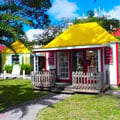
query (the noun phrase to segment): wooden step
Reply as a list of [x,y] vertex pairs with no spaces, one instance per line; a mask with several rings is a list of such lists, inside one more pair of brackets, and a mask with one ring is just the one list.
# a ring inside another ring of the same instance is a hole
[[51,92],[64,93],[73,94],[74,92],[75,91],[63,90],[58,90],[52,89]]
[[70,83],[61,82],[57,82],[55,85],[55,87],[63,87],[72,86],[72,84]]
[[83,93],[99,93],[99,90],[92,90],[80,89],[75,89],[74,92]]

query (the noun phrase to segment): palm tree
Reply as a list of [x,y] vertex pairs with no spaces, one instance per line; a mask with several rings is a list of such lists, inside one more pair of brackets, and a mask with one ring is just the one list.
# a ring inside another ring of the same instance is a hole
[[20,39],[23,34],[24,36],[24,33],[22,29],[21,30],[21,26],[17,25],[18,26],[13,26],[14,24],[13,25],[14,21],[20,22],[18,23],[22,22],[26,24],[31,24],[31,22],[24,19],[23,18],[16,15],[10,14],[0,14],[0,44],[4,44],[5,46],[10,47],[11,43],[15,41],[16,40]]

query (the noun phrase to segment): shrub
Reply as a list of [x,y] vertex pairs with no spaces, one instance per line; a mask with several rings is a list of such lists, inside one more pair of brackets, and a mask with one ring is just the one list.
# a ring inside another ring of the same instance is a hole
[[11,65],[6,65],[5,64],[4,69],[7,73],[11,73],[13,68],[13,66]]
[[25,71],[26,74],[30,74],[33,69],[33,66],[32,66],[28,64],[22,64],[21,67],[21,74],[24,69]]

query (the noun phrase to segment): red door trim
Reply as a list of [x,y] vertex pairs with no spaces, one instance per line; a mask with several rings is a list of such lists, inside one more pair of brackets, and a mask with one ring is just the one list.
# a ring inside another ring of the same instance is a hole
[[117,87],[119,84],[119,67],[118,54],[118,43],[116,43],[116,63],[117,75]]
[[47,53],[45,51],[45,71],[47,71]]
[[72,58],[71,51],[69,51],[69,78],[70,80],[68,81],[72,82]]
[[58,74],[57,68],[58,70],[57,63],[58,65],[57,58],[57,52],[55,52],[55,59],[56,61],[55,62],[56,66],[55,64],[56,68],[56,78],[57,76],[57,72]]
[[103,58],[103,47],[100,48],[101,60],[101,72],[103,72],[103,63],[104,65],[103,61],[104,63]]

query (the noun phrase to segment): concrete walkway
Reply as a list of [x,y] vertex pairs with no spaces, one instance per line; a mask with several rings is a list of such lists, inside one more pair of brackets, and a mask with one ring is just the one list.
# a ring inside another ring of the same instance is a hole
[[113,95],[120,96],[120,90],[109,90],[104,93],[108,95]]
[[45,96],[42,97],[35,100],[30,101],[23,104],[22,104],[12,107],[8,109],[4,112],[0,114],[0,120],[35,120],[36,117],[38,112],[44,108],[49,106],[53,107],[51,105],[64,99],[71,96],[70,94],[62,94],[50,93],[49,95]]

